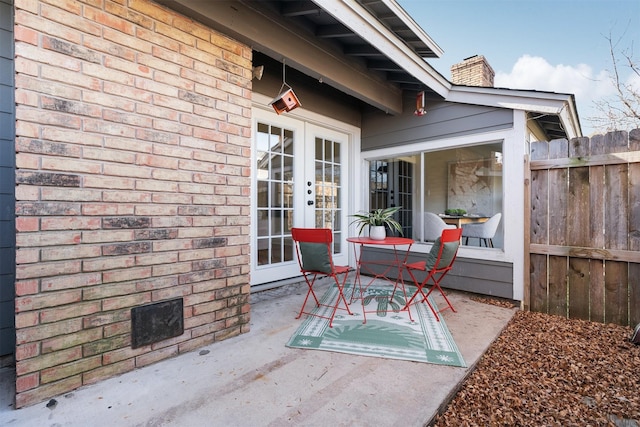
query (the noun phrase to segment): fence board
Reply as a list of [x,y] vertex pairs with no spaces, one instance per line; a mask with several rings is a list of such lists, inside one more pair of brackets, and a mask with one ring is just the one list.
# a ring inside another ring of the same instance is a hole
[[628,143],[629,151],[640,151],[640,129],[634,129],[629,132],[629,139]]
[[545,313],[548,311],[547,302],[547,256],[532,254],[530,258],[530,310]]
[[569,157],[574,158],[581,157],[585,157],[590,155],[590,142],[588,137],[578,137],[580,138],[575,138],[569,141]]
[[588,167],[569,169],[569,177],[567,207],[567,245],[584,247],[589,246],[590,230],[590,198],[589,169]]
[[[531,243],[548,243],[548,222],[545,220],[548,213],[548,170],[531,171],[531,191],[530,240]],[[540,160],[547,160],[549,153],[549,144],[545,142],[538,142],[531,143],[531,161]],[[545,276],[545,290],[546,288],[546,274]],[[546,300],[546,290],[544,296]]]
[[628,141],[629,139],[627,131],[613,131],[605,134],[605,148],[607,153],[619,153],[628,151]]
[[590,141],[590,155],[592,156],[601,154],[605,154],[607,151],[605,143],[605,135],[594,135]]
[[567,158],[569,151],[569,142],[565,139],[557,139],[549,142],[549,146],[548,157],[550,159],[554,159]]
[[558,245],[566,245],[567,221],[567,198],[568,192],[567,169],[558,169],[548,171],[549,188],[548,192],[549,196],[548,223],[548,229],[549,235],[548,240],[549,244]]
[[590,259],[590,285],[589,296],[590,300],[589,302],[590,320],[605,323],[605,297],[604,274],[604,260]]
[[[549,206],[548,213],[549,223],[548,227],[549,235],[548,239],[549,244],[562,245],[566,245],[567,221],[568,176],[568,169],[555,169],[548,172],[549,188],[548,192],[549,196]],[[556,139],[549,142],[549,159],[567,158],[569,151],[569,142],[565,139]]]
[[531,204],[530,227],[530,239],[531,243],[537,243],[544,244],[548,243],[548,222],[546,220],[548,209],[548,171],[532,171],[531,176]]
[[604,211],[605,195],[605,170],[604,166],[591,166],[589,179],[590,183],[590,221],[590,245],[594,248],[605,248],[604,227],[604,219],[605,215]]
[[630,316],[629,323],[632,326],[640,323],[640,263],[633,263],[629,265],[629,318]]
[[628,264],[626,263],[611,261],[605,261],[605,322],[627,325],[628,323]]
[[570,258],[568,275],[569,299],[568,313],[569,317],[574,318],[589,320],[590,316],[590,280],[590,263],[589,259]]
[[640,251],[640,163],[639,163],[629,165],[629,224],[629,250]]
[[627,249],[628,245],[628,165],[616,165],[614,166],[607,166],[605,170],[605,218],[604,222],[605,238],[605,247],[615,249]]
[[531,143],[530,151],[531,151],[530,157],[532,161],[541,160],[545,160],[549,158],[549,143],[542,141],[536,141]]
[[549,300],[548,305],[548,314],[567,316],[567,258],[563,257],[550,256],[548,260],[548,266],[549,270],[548,275],[549,279],[548,288],[548,296]]

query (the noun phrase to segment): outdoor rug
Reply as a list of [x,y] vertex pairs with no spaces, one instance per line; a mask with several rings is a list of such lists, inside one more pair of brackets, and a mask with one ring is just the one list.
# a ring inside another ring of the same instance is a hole
[[[288,347],[321,350],[367,356],[406,360],[461,367],[467,366],[442,317],[437,321],[425,303],[411,305],[412,321],[406,311],[398,311],[406,303],[401,291],[396,293],[393,303],[389,301],[393,287],[388,284],[374,282],[364,293],[364,299],[367,322],[363,324],[362,304],[358,298],[350,305],[353,317],[343,310],[337,310],[331,329],[328,319],[311,316],[306,316],[287,344]],[[321,304],[336,300],[337,288],[333,284],[321,298]],[[313,312],[329,316],[330,309],[321,306],[316,308]],[[349,284],[345,292],[348,302],[353,288]],[[407,286],[407,295],[416,288]],[[432,305],[436,307],[435,302],[430,298]],[[389,308],[389,304],[392,311],[384,312]]]

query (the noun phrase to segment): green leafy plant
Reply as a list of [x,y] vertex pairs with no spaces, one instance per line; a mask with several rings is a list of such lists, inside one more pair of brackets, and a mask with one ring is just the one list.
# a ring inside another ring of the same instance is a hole
[[466,210],[462,209],[445,209],[445,214],[447,215],[458,216],[462,216],[466,214],[467,213]]
[[400,205],[396,207],[391,207],[383,209],[376,209],[370,212],[362,212],[350,216],[355,218],[350,224],[358,223],[358,234],[360,235],[366,226],[385,226],[392,230],[396,230],[403,236],[402,227],[392,216],[402,208]]

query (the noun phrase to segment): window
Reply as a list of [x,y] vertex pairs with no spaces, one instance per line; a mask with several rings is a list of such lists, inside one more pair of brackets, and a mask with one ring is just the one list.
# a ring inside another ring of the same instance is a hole
[[[401,159],[371,161],[369,171],[370,180],[369,185],[370,196],[369,197],[369,205],[371,210],[378,209],[383,209],[389,207],[402,206],[395,218],[402,226],[403,232],[403,236],[412,236],[413,232],[413,166],[412,162]],[[388,235],[392,235],[396,233],[392,230],[387,230]]]
[[[411,236],[418,242],[422,241],[423,212],[432,212],[442,216],[447,211],[453,209],[465,211],[463,218],[446,218],[447,221],[459,225],[466,222],[481,222],[496,214],[503,212],[502,143],[489,143],[480,145],[425,152],[402,157],[370,161],[370,209],[382,207],[401,205],[403,210],[397,219],[403,226],[404,236]],[[492,240],[494,248],[503,248],[503,229],[501,221]],[[468,246],[479,246],[479,239],[469,239]]]

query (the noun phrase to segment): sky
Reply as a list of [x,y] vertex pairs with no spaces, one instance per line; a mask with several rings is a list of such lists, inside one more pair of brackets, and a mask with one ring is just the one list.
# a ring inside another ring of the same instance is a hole
[[[588,136],[599,131],[594,122],[588,119],[601,115],[594,107],[594,100],[615,99],[614,88],[609,77],[613,67],[608,37],[616,44],[617,60],[624,60],[620,52],[625,51],[640,64],[640,0],[396,0],[404,9],[445,53],[440,57],[426,61],[450,81],[450,67],[466,58],[476,55],[483,55],[495,71],[495,87],[535,90],[575,94],[583,135]],[[640,90],[640,78],[627,67],[619,68],[622,79]]]

